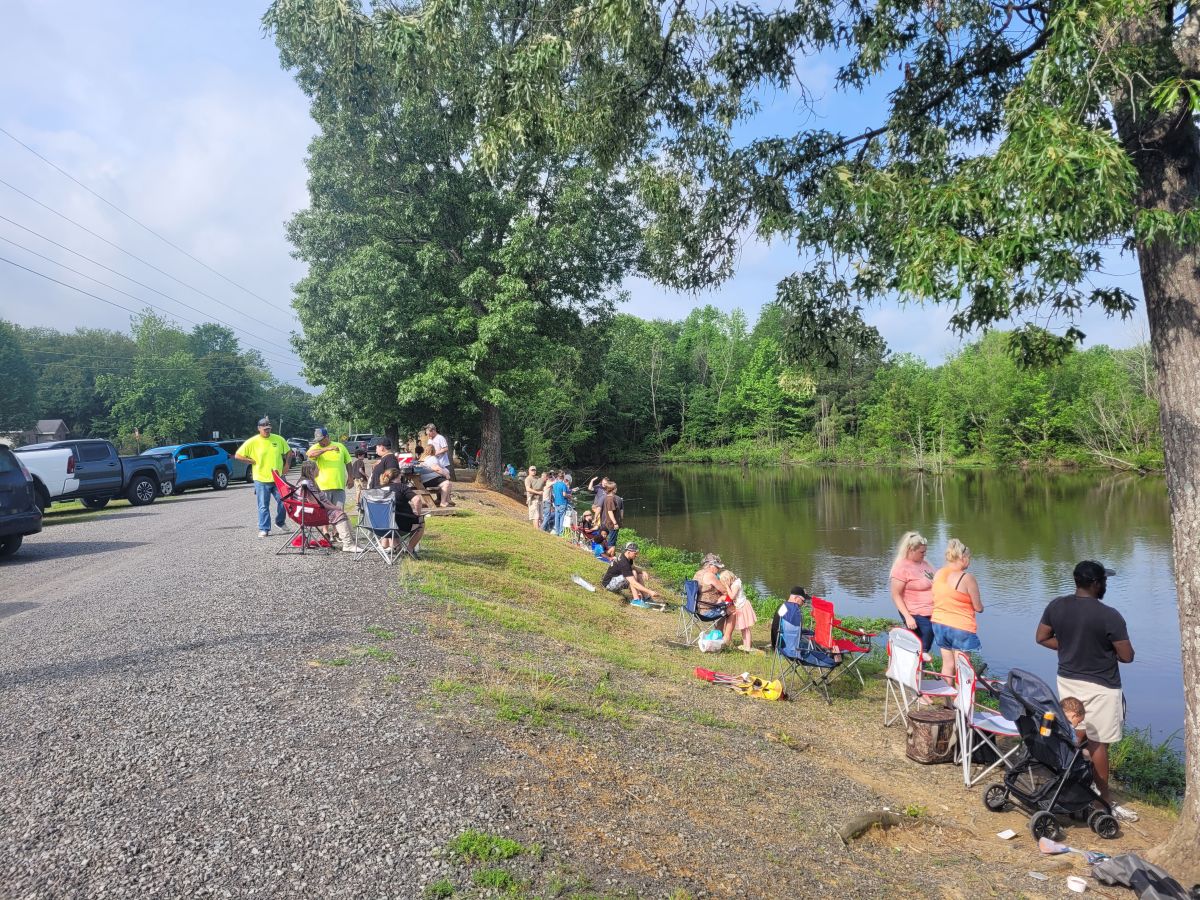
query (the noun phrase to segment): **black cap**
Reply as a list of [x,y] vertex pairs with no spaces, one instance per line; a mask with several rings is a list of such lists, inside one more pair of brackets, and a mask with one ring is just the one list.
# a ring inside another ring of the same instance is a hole
[[392,445],[390,438],[382,436],[376,439],[375,446],[391,449]]
[[1080,587],[1088,587],[1111,576],[1116,575],[1116,571],[1106,567],[1102,564],[1094,560],[1085,560],[1078,563],[1074,569],[1073,575],[1076,585]]
[[799,585],[796,585],[791,589],[790,594],[791,595],[799,596],[807,598],[808,595],[804,587]]

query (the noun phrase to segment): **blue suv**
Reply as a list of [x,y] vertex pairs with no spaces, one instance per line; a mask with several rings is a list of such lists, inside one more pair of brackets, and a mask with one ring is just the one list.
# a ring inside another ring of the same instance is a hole
[[210,487],[216,490],[224,490],[229,484],[233,460],[225,449],[213,442],[200,442],[189,444],[166,446],[145,451],[142,455],[165,455],[174,457],[176,469],[175,482],[162,482],[161,492],[164,496],[181,493],[187,488]]

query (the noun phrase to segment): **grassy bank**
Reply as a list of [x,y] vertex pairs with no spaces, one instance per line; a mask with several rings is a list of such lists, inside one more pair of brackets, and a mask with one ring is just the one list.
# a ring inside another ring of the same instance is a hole
[[[764,676],[771,668],[770,656],[747,656],[732,650],[708,656],[668,646],[677,615],[637,611],[603,589],[591,594],[571,581],[574,574],[597,586],[606,565],[561,540],[539,532],[518,518],[524,511],[515,503],[507,516],[498,508],[463,509],[433,521],[426,546],[429,562],[405,568],[401,582],[438,602],[446,629],[460,638],[485,632],[498,638],[504,650],[480,677],[446,676],[435,687],[446,703],[464,695],[493,708],[498,719],[570,731],[578,730],[580,722],[609,722],[625,727],[648,716],[717,727],[729,724],[718,710],[683,710],[668,700],[693,681],[696,665],[726,671],[749,669]],[[1114,751],[1115,775],[1134,794],[1160,806],[1177,806],[1183,784],[1183,762],[1168,742],[1155,742],[1148,731],[1131,731]],[[658,544],[625,528],[621,539],[639,541],[639,564],[648,569],[665,597],[678,605],[683,582],[699,567],[700,554]],[[883,633],[896,622],[887,618],[846,616],[843,620],[848,627],[880,633],[875,654],[861,667],[868,680],[865,690],[851,677],[837,682],[837,697],[881,702],[884,687],[879,676],[886,664]],[[755,645],[767,650],[770,619],[782,600],[746,587],[760,621],[754,630]],[[464,652],[486,662],[484,646],[469,648]],[[550,646],[551,654],[525,652],[526,646]],[[655,682],[656,690],[644,690],[647,678]]]

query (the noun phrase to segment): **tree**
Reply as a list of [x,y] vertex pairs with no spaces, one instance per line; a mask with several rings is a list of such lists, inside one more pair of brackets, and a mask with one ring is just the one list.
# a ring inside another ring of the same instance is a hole
[[[1137,302],[1122,289],[1103,283],[1102,247],[1126,244],[1137,254],[1154,355],[1172,520],[1182,643],[1188,790],[1178,825],[1156,858],[1183,877],[1200,877],[1200,548],[1191,533],[1200,513],[1200,449],[1194,412],[1200,405],[1200,78],[1200,5],[1150,4],[1140,0],[1027,1],[938,0],[892,4],[834,4],[813,0],[763,7],[723,1],[706,6],[701,18],[684,2],[578,5],[572,0],[547,0],[504,23],[522,42],[486,62],[450,52],[491,5],[480,0],[452,3],[430,0],[421,16],[396,16],[385,23],[391,45],[404,49],[423,39],[443,48],[438,83],[475,101],[481,156],[501,161],[530,143],[594,148],[625,168],[641,163],[653,228],[660,278],[702,284],[729,273],[745,227],[794,239],[808,265],[803,289],[814,305],[834,306],[886,294],[957,305],[952,325],[964,332],[1013,318],[1027,320],[1011,344],[1026,362],[1057,358],[1085,336],[1071,323],[1060,336],[1030,323],[1040,311],[1071,318],[1085,304],[1126,316]],[[845,135],[778,118],[780,133],[743,139],[729,126],[753,112],[760,88],[799,89],[795,58],[824,51],[839,54],[838,89],[887,91],[886,114]]]
[[[265,20],[279,46],[284,67],[294,70],[321,131],[312,144],[309,162],[311,207],[293,218],[288,234],[310,272],[296,287],[296,307],[305,332],[295,342],[310,382],[322,385],[358,417],[398,424],[417,408],[478,410],[482,435],[482,474],[493,487],[501,486],[501,409],[518,398],[531,370],[555,370],[563,354],[580,340],[585,325],[609,314],[615,286],[636,261],[638,230],[626,183],[603,174],[578,155],[557,155],[532,147],[501,169],[486,170],[476,157],[470,106],[449,103],[393,64],[383,25],[397,14],[395,7],[377,7],[369,17],[353,2],[274,3]],[[519,41],[487,16],[457,52],[496,53]],[[412,48],[424,68],[433,49]],[[509,4],[498,4],[495,16],[502,18]]]
[[[205,378],[198,387],[202,413],[197,436],[208,440],[214,431],[227,438],[240,434],[257,418],[253,411],[263,404],[265,387],[271,380],[265,361],[257,351],[242,353],[236,335],[227,327],[211,323],[194,326],[188,341],[189,350],[205,371]],[[311,418],[306,408],[306,419]]]
[[6,386],[0,397],[0,431],[17,431],[32,427],[37,418],[37,387],[32,368],[23,350],[16,329],[8,322],[0,319],[0,381]]
[[198,428],[203,411],[199,389],[204,380],[204,369],[188,351],[188,336],[151,311],[134,318],[133,331],[138,352],[129,375],[105,374],[96,377],[96,389],[111,402],[113,423],[120,442],[129,443],[136,430],[143,441],[162,444],[176,443],[191,439]]

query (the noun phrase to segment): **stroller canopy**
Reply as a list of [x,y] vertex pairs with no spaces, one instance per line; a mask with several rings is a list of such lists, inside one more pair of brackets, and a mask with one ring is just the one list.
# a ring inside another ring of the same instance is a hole
[[1044,713],[1051,712],[1055,715],[1054,726],[1055,735],[1073,745],[1075,740],[1075,731],[1063,712],[1055,692],[1041,679],[1032,673],[1019,669],[1012,669],[1009,674],[1006,685],[999,695],[1000,710],[1005,717],[1016,723],[1022,717],[1030,717],[1035,728],[1041,728]]

